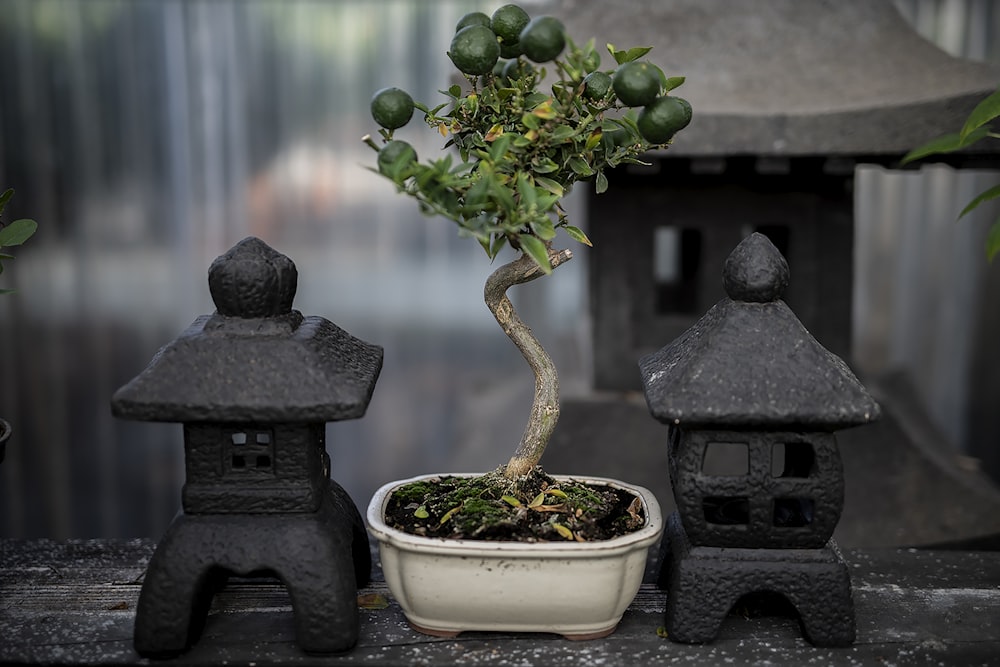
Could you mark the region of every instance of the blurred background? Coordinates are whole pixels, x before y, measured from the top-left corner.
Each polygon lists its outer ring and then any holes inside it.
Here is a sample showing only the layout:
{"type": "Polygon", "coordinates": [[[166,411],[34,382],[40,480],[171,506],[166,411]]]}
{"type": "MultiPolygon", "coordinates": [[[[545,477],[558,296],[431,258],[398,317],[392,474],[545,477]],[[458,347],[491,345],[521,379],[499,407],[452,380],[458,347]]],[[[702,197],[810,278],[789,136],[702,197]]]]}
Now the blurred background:
{"type": "MultiPolygon", "coordinates": [[[[354,335],[385,347],[385,366],[365,418],[329,425],[326,436],[335,477],[363,509],[375,488],[390,480],[427,472],[485,470],[505,462],[524,426],[531,394],[531,374],[482,303],[482,285],[492,267],[476,244],[458,237],[450,222],[423,217],[389,182],[367,170],[375,156],[360,138],[376,130],[367,108],[376,89],[397,85],[432,106],[454,71],[445,53],[458,18],[472,10],[491,12],[501,3],[466,0],[2,0],[0,15],[0,187],[17,190],[4,218],[33,217],[41,227],[0,276],[0,287],[17,287],[17,293],[0,298],[0,415],[15,428],[0,470],[0,535],[7,537],[159,537],[178,509],[183,478],[183,444],[179,425],[123,422],[110,417],[109,397],[198,316],[213,310],[206,282],[210,262],[246,235],[256,235],[295,261],[300,275],[296,309],[328,318],[354,335]]],[[[870,166],[858,169],[853,367],[863,375],[901,370],[912,378],[928,415],[957,454],[975,467],[983,449],[1000,448],[998,414],[972,414],[969,395],[1000,371],[1000,363],[983,363],[982,316],[996,312],[1000,263],[987,264],[982,247],[997,206],[985,206],[956,225],[955,216],[972,196],[996,182],[998,175],[933,166],[903,173],[870,166]]],[[[553,276],[511,295],[560,368],[564,397],[587,392],[590,385],[590,350],[585,249],[553,276]]],[[[895,0],[900,12],[920,33],[953,55],[1000,63],[1000,7],[989,0],[895,0]]],[[[440,149],[439,137],[416,122],[399,132],[424,156],[440,149]]],[[[575,192],[569,212],[582,227],[584,201],[575,192]]]]}

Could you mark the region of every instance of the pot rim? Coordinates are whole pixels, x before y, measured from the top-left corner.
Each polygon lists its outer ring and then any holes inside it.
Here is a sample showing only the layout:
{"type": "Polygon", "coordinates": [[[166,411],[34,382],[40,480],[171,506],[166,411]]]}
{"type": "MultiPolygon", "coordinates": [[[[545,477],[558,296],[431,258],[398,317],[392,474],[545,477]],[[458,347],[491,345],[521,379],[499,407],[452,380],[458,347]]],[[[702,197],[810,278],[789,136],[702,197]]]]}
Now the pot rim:
{"type": "Polygon", "coordinates": [[[408,483],[443,477],[475,477],[484,473],[430,473],[387,483],[376,491],[367,507],[366,518],[369,530],[378,541],[401,549],[453,555],[500,554],[506,557],[519,556],[533,557],[543,553],[558,553],[562,558],[593,557],[596,553],[611,555],[632,551],[638,547],[647,547],[658,540],[664,528],[660,507],[653,493],[644,487],[628,484],[616,479],[583,475],[550,475],[556,479],[608,486],[628,491],[640,497],[646,517],[645,525],[634,532],[607,540],[587,542],[533,542],[465,540],[413,535],[387,525],[382,518],[391,493],[397,488],[408,483]]]}

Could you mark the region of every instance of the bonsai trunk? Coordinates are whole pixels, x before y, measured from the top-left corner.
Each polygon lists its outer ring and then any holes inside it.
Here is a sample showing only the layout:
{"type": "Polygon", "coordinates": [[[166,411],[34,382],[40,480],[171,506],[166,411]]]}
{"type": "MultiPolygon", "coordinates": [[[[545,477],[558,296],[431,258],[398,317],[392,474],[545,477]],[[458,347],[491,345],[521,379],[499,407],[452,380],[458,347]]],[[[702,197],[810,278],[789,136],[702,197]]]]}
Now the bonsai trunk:
{"type": "MultiPolygon", "coordinates": [[[[498,268],[487,280],[484,291],[485,302],[505,333],[519,349],[535,375],[535,388],[533,402],[528,422],[516,451],[504,468],[504,476],[512,480],[525,475],[537,465],[553,432],[559,417],[559,384],[556,369],[551,358],[526,324],[520,319],[506,293],[511,286],[528,282],[540,277],[545,274],[527,254],[522,254],[519,258],[498,268]]],[[[553,270],[573,257],[570,250],[553,251],[550,247],[549,258],[553,270]]]]}

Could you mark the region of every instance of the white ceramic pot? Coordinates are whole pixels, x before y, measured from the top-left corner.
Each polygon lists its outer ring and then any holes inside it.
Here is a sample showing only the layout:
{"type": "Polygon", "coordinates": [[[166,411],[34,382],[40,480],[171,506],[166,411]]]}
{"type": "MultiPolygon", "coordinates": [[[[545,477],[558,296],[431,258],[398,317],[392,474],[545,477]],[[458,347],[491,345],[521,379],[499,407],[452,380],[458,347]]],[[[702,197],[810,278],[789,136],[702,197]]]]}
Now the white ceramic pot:
{"type": "Polygon", "coordinates": [[[367,509],[368,527],[379,543],[382,570],[388,586],[412,626],[419,631],[440,636],[453,636],[464,631],[546,632],[560,634],[570,639],[593,639],[611,634],[639,589],[643,576],[649,547],[658,540],[664,527],[659,506],[651,491],[606,478],[572,477],[576,481],[624,489],[641,497],[647,524],[633,533],[606,541],[525,543],[443,539],[417,536],[389,527],[383,520],[384,510],[394,489],[407,483],[439,477],[444,475],[426,475],[390,483],[378,489],[367,509]]]}

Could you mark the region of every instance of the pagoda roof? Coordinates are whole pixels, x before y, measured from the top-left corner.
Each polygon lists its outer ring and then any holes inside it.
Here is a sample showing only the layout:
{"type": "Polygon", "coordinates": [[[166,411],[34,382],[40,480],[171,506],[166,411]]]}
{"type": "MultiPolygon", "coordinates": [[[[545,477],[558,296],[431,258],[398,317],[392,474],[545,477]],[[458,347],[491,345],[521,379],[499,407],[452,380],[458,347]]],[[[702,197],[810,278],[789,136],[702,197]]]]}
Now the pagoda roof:
{"type": "Polygon", "coordinates": [[[727,259],[724,280],[728,296],[717,303],[694,325],[672,343],[639,360],[646,400],[652,415],[663,422],[681,425],[748,427],[799,427],[820,430],[832,430],[866,423],[877,419],[881,410],[844,361],[823,347],[807,330],[779,296],[787,285],[788,267],[783,257],[765,236],[756,232],[744,240],[727,259]]]}
{"type": "Polygon", "coordinates": [[[209,279],[218,312],[198,318],[185,332],[161,349],[142,372],[113,395],[112,408],[116,416],[135,420],[181,422],[322,422],[356,418],[364,415],[382,366],[383,349],[355,337],[323,317],[305,317],[290,307],[297,280],[293,263],[255,238],[243,241],[213,263],[209,279]]]}

